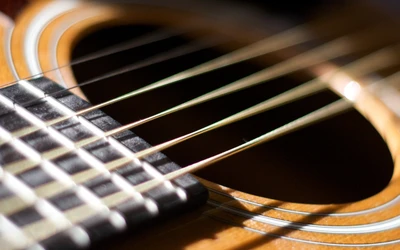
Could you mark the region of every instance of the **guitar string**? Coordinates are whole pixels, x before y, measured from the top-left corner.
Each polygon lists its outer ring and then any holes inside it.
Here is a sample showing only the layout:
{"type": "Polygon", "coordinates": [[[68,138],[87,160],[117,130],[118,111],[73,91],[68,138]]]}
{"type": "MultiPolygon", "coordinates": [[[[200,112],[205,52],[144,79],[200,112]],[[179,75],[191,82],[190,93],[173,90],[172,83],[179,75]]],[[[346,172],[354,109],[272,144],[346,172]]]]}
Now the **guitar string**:
{"type": "MultiPolygon", "coordinates": [[[[292,89],[245,110],[244,110],[196,131],[142,151],[135,153],[135,157],[141,158],[175,145],[189,139],[207,132],[238,121],[260,113],[297,100],[308,96],[314,94],[327,88],[327,81],[341,72],[354,72],[353,75],[363,75],[383,68],[392,65],[397,59],[394,55],[392,47],[380,50],[354,62],[334,72],[330,72],[320,77],[292,89]]],[[[97,169],[88,169],[70,177],[78,184],[82,183],[96,177],[100,174],[97,169]]],[[[42,196],[47,197],[46,190],[51,190],[49,194],[54,195],[54,189],[57,188],[56,195],[70,187],[59,185],[54,181],[46,184],[39,187],[42,196]]],[[[110,171],[118,168],[132,161],[132,157],[122,157],[105,164],[105,168],[110,171]]],[[[9,168],[5,167],[4,169],[9,172],[9,168]]],[[[394,47],[398,49],[398,45],[394,47]]],[[[12,171],[13,174],[17,173],[12,171]]],[[[18,171],[22,171],[20,168],[18,171]]]]}
{"type": "MultiPolygon", "coordinates": [[[[253,58],[260,56],[264,54],[276,51],[285,48],[303,43],[309,41],[313,40],[311,35],[306,28],[306,25],[302,25],[291,28],[287,30],[271,36],[232,52],[225,55],[220,59],[222,59],[226,56],[230,56],[229,60],[229,64],[220,66],[205,72],[198,73],[201,74],[224,67],[253,58]],[[235,55],[228,55],[231,54],[236,54],[240,57],[241,52],[245,58],[247,53],[249,53],[248,58],[239,59],[239,61],[234,61],[235,55]],[[269,47],[271,45],[276,47],[271,50],[269,47]]],[[[66,89],[50,93],[46,93],[45,97],[40,97],[26,103],[19,104],[22,106],[25,106],[36,102],[49,96],[51,96],[86,85],[91,84],[110,77],[118,75],[119,74],[112,74],[109,76],[105,75],[102,77],[95,78],[84,83],[79,83],[74,86],[70,87],[66,89]]],[[[376,27],[379,31],[382,25],[380,23],[367,31],[369,35],[376,30],[376,27]]],[[[180,33],[176,32],[175,36],[181,34],[189,30],[189,27],[181,28],[179,29],[180,33]]],[[[121,73],[124,73],[128,71],[121,70],[121,73]]],[[[48,71],[58,70],[56,68],[48,71]]],[[[363,32],[359,32],[359,36],[363,32]]],[[[200,68],[203,65],[199,65],[200,68]]],[[[177,81],[184,80],[181,79],[177,81]]],[[[115,47],[118,49],[118,46],[115,47]]],[[[185,72],[181,72],[182,74],[185,72]]],[[[173,35],[169,36],[172,37],[173,35]]]]}
{"type": "MultiPolygon", "coordinates": [[[[140,69],[154,64],[162,62],[182,56],[197,52],[210,47],[216,46],[225,42],[225,39],[221,38],[209,39],[211,38],[206,38],[206,39],[187,44],[159,54],[155,56],[150,57],[144,60],[127,66],[122,69],[118,69],[117,71],[110,72],[105,75],[91,79],[79,84],[79,87],[87,85],[113,76],[120,75],[121,73],[140,69]]],[[[30,126],[17,131],[12,132],[13,138],[19,138],[26,135],[33,133],[42,129],[41,127],[34,125],[30,126]]],[[[20,106],[25,107],[35,103],[49,96],[45,96],[20,104],[20,106]]],[[[62,90],[53,92],[52,95],[60,94],[71,89],[77,87],[75,86],[62,90]]],[[[0,117],[5,116],[15,111],[16,110],[11,110],[0,115],[0,117]]],[[[9,141],[0,141],[0,146],[8,142],[9,141]]],[[[59,122],[54,123],[50,125],[54,125],[59,122]]],[[[63,116],[59,118],[65,118],[63,116]]],[[[46,126],[50,126],[47,123],[46,126]]],[[[62,122],[63,120],[58,121],[62,122]]],[[[74,114],[71,116],[75,116],[74,114]]]]}
{"type": "MultiPolygon", "coordinates": [[[[365,87],[359,87],[356,100],[346,98],[346,96],[334,102],[301,117],[253,139],[240,145],[213,156],[187,166],[164,175],[162,180],[155,178],[137,185],[133,188],[139,193],[144,193],[162,184],[166,181],[170,181],[180,177],[186,174],[194,172],[226,158],[256,146],[296,131],[335,116],[352,109],[353,107],[353,103],[359,98],[366,94],[369,95],[374,91],[378,90],[386,85],[392,85],[397,84],[400,80],[400,71],[399,71],[383,79],[370,83],[365,87]]],[[[346,77],[347,83],[354,82],[353,77],[346,77]]]]}
{"type": "MultiPolygon", "coordinates": [[[[138,95],[187,79],[240,62],[285,48],[299,44],[306,41],[309,41],[311,37],[305,29],[299,26],[261,40],[252,44],[212,60],[176,74],[158,81],[146,86],[107,101],[79,111],[69,115],[59,117],[46,122],[44,126],[51,126],[76,116],[82,115],[94,110],[113,104],[138,95]]],[[[31,126],[20,130],[12,134],[13,137],[20,137],[40,130],[41,128],[35,126],[31,126]]],[[[363,35],[365,31],[364,30],[349,36],[345,36],[334,41],[338,42],[342,39],[344,44],[346,39],[349,47],[351,38],[363,35]]],[[[321,54],[325,54],[324,47],[325,46],[329,48],[328,44],[323,45],[313,50],[322,50],[321,54]]],[[[362,46],[358,46],[352,49],[355,51],[360,50],[362,46]]],[[[367,34],[370,35],[370,30],[367,30],[367,34]]],[[[335,56],[339,57],[341,52],[335,56]]],[[[350,50],[346,53],[351,53],[350,50]]],[[[365,43],[363,46],[367,46],[365,43]]]]}
{"type": "MultiPolygon", "coordinates": [[[[129,65],[122,70],[129,71],[135,70],[151,65],[181,56],[200,51],[203,49],[215,46],[221,44],[226,41],[226,39],[220,38],[204,38],[206,39],[196,40],[196,41],[173,49],[148,58],[140,62],[129,65]]],[[[18,138],[40,130],[42,128],[38,126],[34,125],[24,129],[26,129],[24,132],[18,135],[16,131],[13,137],[18,138]]],[[[111,72],[106,75],[109,77],[112,75],[121,74],[121,68],[116,72],[111,72]]],[[[94,82],[93,79],[80,84],[80,87],[94,82]]],[[[11,140],[0,140],[0,146],[12,140],[10,137],[11,140]]],[[[0,117],[6,115],[10,113],[15,112],[15,110],[11,110],[11,111],[4,113],[0,117]]],[[[55,94],[58,94],[66,90],[56,91],[55,94]]],[[[33,101],[35,102],[43,98],[40,98],[33,101]]],[[[94,79],[99,80],[99,77],[94,79]]],[[[72,89],[70,88],[65,90],[72,89]]]]}
{"type": "MultiPolygon", "coordinates": [[[[353,103],[346,99],[341,99],[336,101],[286,124],[253,139],[252,140],[210,157],[164,175],[162,179],[153,179],[134,186],[133,189],[136,193],[142,194],[165,183],[165,181],[171,181],[184,175],[206,167],[212,164],[256,146],[278,138],[285,135],[335,116],[352,109],[353,103]]],[[[133,197],[122,190],[101,198],[102,203],[108,208],[117,206],[127,200],[133,197]]],[[[81,215],[83,209],[85,209],[86,204],[85,204],[69,209],[63,212],[67,218],[74,218],[73,224],[78,224],[90,218],[92,214],[87,214],[81,215]]],[[[41,230],[45,229],[48,223],[53,223],[45,219],[42,219],[27,226],[22,227],[23,231],[32,229],[41,230]]],[[[397,73],[379,82],[373,83],[373,85],[387,81],[398,81],[400,77],[400,72],[397,73]]],[[[49,237],[57,232],[49,231],[44,235],[41,236],[45,238],[49,237]]],[[[66,228],[57,229],[60,231],[68,230],[68,227],[66,228]]],[[[363,95],[364,89],[360,91],[359,95],[363,95]]]]}
{"type": "MultiPolygon", "coordinates": [[[[177,171],[171,173],[164,176],[164,180],[170,180],[178,177],[189,172],[184,172],[186,171],[193,171],[197,169],[205,167],[215,162],[252,147],[285,134],[301,128],[307,125],[309,125],[320,120],[339,113],[342,112],[351,107],[350,103],[337,102],[326,107],[316,111],[306,116],[292,122],[284,126],[266,134],[255,139],[232,149],[199,162],[188,166],[184,171],[177,171]]],[[[144,192],[159,185],[164,183],[158,180],[153,180],[148,182],[140,184],[135,187],[139,192],[144,192]]],[[[112,203],[114,199],[107,199],[112,203]]]]}
{"type": "MultiPolygon", "coordinates": [[[[299,44],[311,40],[312,36],[300,27],[295,27],[282,32],[267,38],[261,40],[253,44],[246,46],[243,48],[238,50],[237,53],[240,54],[240,50],[244,50],[248,47],[250,48],[254,46],[254,55],[248,55],[251,57],[248,59],[259,56],[268,52],[268,43],[276,43],[276,50],[280,49],[279,46],[283,46],[280,48],[284,48],[299,44]],[[262,52],[266,50],[267,52],[262,52]],[[258,52],[258,50],[262,50],[258,52]]],[[[83,83],[79,83],[73,86],[68,89],[62,90],[60,91],[66,91],[71,90],[75,88],[81,87],[83,83]]],[[[54,93],[49,93],[45,96],[53,96],[58,93],[52,92],[54,93]]],[[[104,79],[106,78],[99,78],[95,82],[92,78],[93,83],[104,79]]],[[[37,101],[44,98],[42,97],[32,101],[37,101]]],[[[24,106],[27,104],[23,103],[20,105],[24,106]]],[[[247,52],[251,54],[251,51],[247,52]]],[[[104,76],[107,78],[109,77],[104,76]]]]}
{"type": "Polygon", "coordinates": [[[55,91],[42,97],[37,98],[33,100],[25,102],[19,105],[23,107],[27,107],[33,104],[37,103],[46,98],[51,96],[55,96],[76,88],[85,86],[110,78],[117,76],[143,68],[179,57],[188,55],[202,50],[220,45],[228,41],[221,37],[216,37],[214,38],[205,38],[194,41],[189,43],[166,51],[150,57],[138,62],[133,63],[99,76],[93,78],[86,81],[80,83],[74,86],[57,91],[55,91]]]}
{"type": "MultiPolygon", "coordinates": [[[[171,76],[158,81],[139,89],[135,90],[116,98],[110,100],[76,112],[70,115],[61,116],[61,117],[50,120],[45,123],[46,126],[51,126],[69,119],[73,117],[85,114],[89,112],[124,100],[147,92],[159,88],[170,85],[183,80],[225,67],[269,53],[308,41],[310,36],[303,30],[299,28],[294,28],[283,32],[264,39],[248,46],[244,47],[207,62],[180,72],[171,76]]],[[[37,131],[42,129],[34,126],[15,131],[12,135],[17,138],[37,131]]]]}
{"type": "Polygon", "coordinates": [[[45,70],[40,73],[32,75],[13,81],[1,86],[3,88],[11,86],[15,84],[22,80],[29,80],[38,77],[42,76],[42,75],[68,67],[74,66],[91,61],[105,57],[125,51],[143,46],[177,36],[185,33],[189,29],[163,29],[135,38],[129,40],[94,52],[89,54],[73,60],[70,62],[48,70],[45,70]]]}
{"type": "Polygon", "coordinates": [[[348,100],[342,99],[306,115],[258,137],[231,149],[203,160],[164,175],[162,180],[158,179],[153,179],[133,187],[137,192],[142,193],[146,192],[162,184],[166,181],[172,180],[184,175],[198,170],[236,154],[245,150],[282,136],[318,122],[351,109],[353,105],[348,100]]]}
{"type": "MultiPolygon", "coordinates": [[[[206,167],[217,162],[246,150],[296,131],[345,112],[353,108],[353,103],[347,99],[341,99],[318,109],[273,130],[259,136],[249,141],[210,157],[164,175],[162,179],[152,179],[137,185],[133,186],[133,190],[138,193],[142,194],[158,186],[165,184],[165,181],[171,181],[184,175],[206,167]]],[[[117,206],[127,200],[133,197],[125,191],[121,190],[100,198],[103,204],[108,208],[117,206]]],[[[92,214],[87,214],[81,215],[83,209],[85,209],[86,203],[73,208],[63,211],[67,218],[75,218],[73,223],[77,224],[90,218],[92,214]]],[[[47,224],[52,222],[45,219],[42,219],[27,226],[22,227],[22,231],[33,229],[40,230],[45,228],[47,224]]],[[[383,80],[373,83],[374,86],[382,82],[398,81],[400,77],[400,72],[397,73],[383,80]]],[[[50,231],[41,237],[47,238],[56,232],[50,231]]],[[[364,88],[358,93],[360,97],[364,92],[368,92],[368,88],[364,88]]],[[[67,230],[69,228],[61,228],[59,231],[67,230]]]]}
{"type": "MultiPolygon", "coordinates": [[[[135,157],[139,159],[163,150],[200,135],[258,114],[298,100],[317,93],[324,90],[327,90],[328,82],[338,75],[342,78],[343,72],[353,72],[352,76],[361,76],[389,66],[398,61],[390,49],[383,49],[338,70],[333,72],[329,72],[322,76],[291,89],[249,108],[211,124],[198,130],[152,147],[135,153],[135,157]]],[[[113,171],[133,161],[131,157],[122,157],[105,164],[106,170],[113,171]]],[[[96,171],[90,169],[85,171],[80,172],[77,178],[81,182],[89,181],[92,178],[96,171]]],[[[390,77],[391,82],[400,80],[400,72],[390,77]]]]}
{"type": "MultiPolygon", "coordinates": [[[[223,159],[237,153],[260,144],[264,142],[268,141],[301,128],[314,123],[320,120],[325,119],[332,116],[344,111],[351,107],[351,104],[340,101],[335,103],[316,111],[309,114],[273,131],[263,135],[251,141],[229,150],[186,167],[186,171],[194,171],[200,168],[205,167],[215,162],[223,159]]],[[[144,190],[138,192],[144,192],[163,183],[151,182],[147,182],[137,186],[136,187],[137,190],[144,190]]],[[[164,179],[168,180],[176,178],[182,175],[188,173],[184,171],[177,171],[172,173],[165,175],[164,179]]],[[[316,88],[319,89],[319,84],[316,84],[316,88]]],[[[309,87],[312,85],[306,85],[309,87]]],[[[306,91],[303,88],[302,91],[306,91]]]]}
{"type": "MultiPolygon", "coordinates": [[[[315,49],[311,51],[312,52],[311,54],[308,54],[311,52],[306,53],[303,54],[307,55],[312,57],[310,58],[314,58],[312,53],[316,54],[318,55],[320,53],[327,50],[332,49],[332,43],[330,43],[329,42],[328,46],[323,46],[320,48],[315,49]],[[321,50],[323,51],[318,51],[321,50]]],[[[298,59],[304,59],[301,54],[300,56],[293,58],[294,59],[292,64],[296,65],[297,64],[301,64],[301,60],[298,59]]],[[[339,39],[334,42],[333,43],[334,44],[339,41],[339,45],[341,44],[340,41],[343,43],[347,39],[339,39]]],[[[336,52],[337,51],[333,50],[333,54],[335,54],[335,56],[340,56],[340,53],[336,54],[336,52]]],[[[236,90],[234,88],[233,91],[237,91],[241,89],[240,88],[236,90]]],[[[287,34],[293,35],[292,31],[287,34]]],[[[288,72],[283,71],[285,72],[281,72],[281,74],[284,74],[288,72]]],[[[295,32],[295,36],[296,38],[299,34],[296,34],[295,32]]],[[[323,60],[329,59],[329,57],[327,58],[323,58],[323,60]]],[[[113,131],[114,133],[118,133],[118,131],[113,131]]],[[[301,35],[300,36],[303,35],[303,32],[300,32],[301,35]]],[[[284,36],[282,36],[286,39],[288,37],[284,36]]],[[[303,67],[307,67],[306,65],[302,65],[303,67]]],[[[277,36],[281,38],[283,37],[281,36],[277,36]]],[[[82,145],[86,144],[84,143],[80,144],[82,145]]],[[[319,62],[318,61],[314,62],[315,63],[319,62]]],[[[290,64],[291,60],[290,62],[289,60],[289,66],[290,64]]],[[[256,77],[257,80],[257,75],[255,75],[256,77]]],[[[262,45],[266,45],[264,44],[262,43],[262,45]]],[[[120,132],[122,131],[120,128],[120,132]]],[[[204,102],[205,100],[201,101],[204,102]]],[[[278,67],[277,67],[278,69],[280,68],[278,67]]],[[[260,80],[263,81],[263,79],[260,80]]],[[[293,69],[296,70],[298,69],[293,69]]],[[[267,73],[269,72],[264,72],[267,73]]],[[[124,128],[127,129],[129,128],[124,128]]],[[[227,93],[229,93],[228,91],[227,93]]],[[[214,96],[213,98],[215,98],[214,96]]],[[[99,139],[101,139],[100,137],[99,139]]],[[[88,143],[90,143],[89,141],[88,143]]],[[[60,155],[59,153],[58,155],[60,155]]],[[[23,163],[22,165],[24,165],[23,163]]],[[[343,47],[343,44],[342,45],[343,47]]],[[[307,60],[307,57],[306,58],[307,60]]],[[[279,70],[278,71],[279,73],[279,70]]],[[[132,128],[132,125],[131,126],[132,128]]]]}
{"type": "MultiPolygon", "coordinates": [[[[310,95],[315,94],[328,88],[328,82],[338,74],[342,72],[352,72],[351,76],[361,76],[393,65],[398,62],[398,59],[393,52],[399,49],[399,45],[388,48],[382,49],[337,70],[333,72],[329,72],[315,79],[298,86],[273,97],[256,105],[225,118],[191,133],[176,138],[136,153],[135,156],[139,159],[154,153],[159,152],[170,147],[199,135],[244,119],[295,101],[299,99],[304,98],[310,95]]],[[[106,164],[106,168],[109,170],[115,169],[129,162],[130,158],[128,157],[122,157],[106,164]]]]}
{"type": "MultiPolygon", "coordinates": [[[[215,90],[198,97],[179,105],[149,117],[120,127],[109,131],[105,132],[103,136],[93,136],[74,143],[74,148],[59,147],[42,153],[41,156],[46,159],[54,159],[70,152],[78,148],[83,147],[106,137],[114,135],[142,124],[193,106],[245,89],[289,73],[312,66],[330,59],[338,57],[350,53],[353,49],[350,42],[347,38],[340,38],[329,43],[306,52],[287,60],[255,73],[215,90]]],[[[22,160],[17,162],[4,165],[3,168],[13,172],[30,169],[36,165],[33,160],[22,160]]],[[[16,134],[20,136],[17,130],[16,134]]]]}
{"type": "MultiPolygon", "coordinates": [[[[269,141],[299,129],[306,126],[340,113],[352,107],[351,103],[342,99],[342,100],[336,102],[302,117],[272,131],[243,144],[218,154],[165,175],[164,175],[162,179],[153,179],[138,185],[133,186],[133,190],[141,194],[163,184],[168,180],[172,180],[188,173],[198,170],[216,162],[265,142],[269,141]]],[[[82,209],[90,209],[84,204],[65,211],[63,212],[67,219],[72,218],[73,219],[72,223],[65,228],[59,228],[57,232],[50,230],[40,236],[44,238],[47,238],[59,231],[63,231],[73,226],[73,224],[78,224],[92,217],[92,213],[84,214],[82,216],[82,209]]],[[[122,190],[115,193],[100,198],[103,204],[108,207],[114,207],[133,197],[122,190]]],[[[32,229],[39,230],[44,230],[51,221],[44,219],[35,222],[21,228],[24,231],[32,231],[32,229]]]]}

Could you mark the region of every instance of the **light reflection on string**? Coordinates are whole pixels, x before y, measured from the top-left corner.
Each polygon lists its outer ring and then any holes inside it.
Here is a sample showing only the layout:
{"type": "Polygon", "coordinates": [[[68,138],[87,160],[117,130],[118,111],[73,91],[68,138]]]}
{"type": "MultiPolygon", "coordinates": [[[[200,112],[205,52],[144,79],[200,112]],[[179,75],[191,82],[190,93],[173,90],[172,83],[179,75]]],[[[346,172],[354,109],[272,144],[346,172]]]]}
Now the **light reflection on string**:
{"type": "MultiPolygon", "coordinates": [[[[320,77],[281,94],[245,110],[191,133],[134,154],[138,159],[175,145],[189,139],[207,132],[260,113],[297,100],[326,89],[330,83],[339,84],[354,82],[351,78],[344,73],[345,71],[356,72],[360,75],[366,74],[370,72],[394,64],[393,57],[387,57],[386,60],[377,60],[393,54],[391,48],[386,48],[373,53],[346,66],[333,72],[329,72],[320,77]]],[[[33,166],[36,166],[34,162],[19,162],[16,164],[5,166],[7,170],[13,173],[17,173],[33,166]]],[[[106,164],[105,166],[109,171],[119,168],[133,160],[129,157],[122,157],[106,164]]],[[[98,173],[90,169],[80,173],[71,177],[78,183],[83,182],[95,177],[98,173]]],[[[52,159],[71,150],[67,148],[60,148],[55,151],[46,152],[43,156],[48,159],[52,159]]],[[[47,187],[53,184],[51,183],[40,188],[40,193],[46,197],[47,187]]],[[[95,139],[100,139],[104,137],[94,137],[88,142],[79,144],[79,146],[83,146],[91,142],[95,139]]],[[[51,193],[55,190],[51,189],[51,193]]]]}
{"type": "MultiPolygon", "coordinates": [[[[234,51],[212,60],[158,81],[139,89],[130,92],[118,97],[79,111],[73,114],[60,117],[46,122],[46,126],[51,126],[64,121],[73,117],[82,115],[94,110],[119,102],[124,100],[147,92],[156,89],[173,84],[180,81],[206,73],[241,62],[285,48],[310,40],[310,36],[303,28],[297,27],[269,37],[250,45],[234,51]]],[[[13,137],[20,137],[38,131],[40,128],[32,126],[27,128],[22,129],[13,133],[13,137]]],[[[118,75],[116,73],[112,75],[118,75]]]]}
{"type": "MultiPolygon", "coordinates": [[[[299,70],[312,66],[330,59],[335,58],[348,53],[353,50],[350,42],[347,37],[343,37],[321,46],[293,57],[287,60],[238,80],[234,82],[184,103],[154,115],[149,117],[120,127],[109,131],[105,132],[103,136],[93,136],[74,143],[76,148],[80,148],[102,139],[105,137],[111,136],[159,118],[200,104],[259,84],[264,83],[270,80],[287,74],[299,70]]],[[[22,161],[9,164],[3,167],[14,173],[34,167],[35,163],[32,161],[22,160],[22,161]]],[[[75,150],[71,148],[60,147],[42,153],[41,156],[46,159],[51,160],[75,150]]],[[[33,132],[38,129],[35,127],[29,127],[24,129],[13,132],[12,135],[20,137],[33,132]]],[[[147,86],[132,93],[138,94],[144,91],[157,87],[158,84],[147,86]]],[[[162,79],[161,84],[169,84],[170,79],[165,82],[162,79]]],[[[94,110],[98,105],[84,110],[94,110]]],[[[64,120],[64,116],[55,120],[64,120]]],[[[106,105],[104,103],[100,105],[106,105]]]]}

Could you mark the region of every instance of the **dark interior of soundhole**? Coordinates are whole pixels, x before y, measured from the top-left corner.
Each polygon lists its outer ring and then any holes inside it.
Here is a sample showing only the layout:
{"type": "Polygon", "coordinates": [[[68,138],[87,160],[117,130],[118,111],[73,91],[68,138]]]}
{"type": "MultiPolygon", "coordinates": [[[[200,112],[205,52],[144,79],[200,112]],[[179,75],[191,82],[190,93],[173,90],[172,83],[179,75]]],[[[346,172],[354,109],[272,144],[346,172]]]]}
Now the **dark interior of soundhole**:
{"type": "MultiPolygon", "coordinates": [[[[224,160],[196,173],[200,177],[244,192],[285,201],[308,203],[342,203],[360,200],[375,194],[382,190],[388,183],[392,175],[393,165],[387,146],[372,126],[358,112],[354,110],[254,148],[224,160]]],[[[336,95],[328,90],[299,101],[276,109],[197,137],[164,151],[170,158],[182,167],[233,147],[258,136],[337,99],[336,95]]],[[[195,130],[264,100],[299,84],[306,79],[296,79],[290,76],[280,78],[234,94],[229,95],[157,120],[136,128],[132,130],[153,145],[160,143],[195,130]]],[[[177,83],[127,100],[102,109],[123,124],[147,117],[204,93],[262,69],[258,64],[248,61],[177,83]]],[[[94,104],[100,103],[216,57],[224,53],[214,48],[204,50],[107,79],[83,87],[84,92],[89,100],[94,104]]],[[[123,66],[137,62],[166,50],[191,42],[182,36],[177,36],[172,38],[96,60],[74,66],[73,68],[77,81],[81,82],[106,73],[123,66]]],[[[109,28],[94,32],[81,40],[73,51],[73,58],[77,58],[108,46],[152,32],[157,28],[140,25],[109,28]]]]}

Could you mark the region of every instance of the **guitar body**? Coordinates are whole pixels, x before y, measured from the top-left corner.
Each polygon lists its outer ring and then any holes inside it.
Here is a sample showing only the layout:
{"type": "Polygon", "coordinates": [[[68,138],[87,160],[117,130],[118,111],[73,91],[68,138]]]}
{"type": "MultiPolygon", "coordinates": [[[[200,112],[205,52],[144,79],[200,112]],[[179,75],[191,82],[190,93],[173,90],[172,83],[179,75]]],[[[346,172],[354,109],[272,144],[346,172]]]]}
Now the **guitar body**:
{"type": "MultiPolygon", "coordinates": [[[[387,104],[386,95],[369,94],[355,103],[356,108],[368,121],[386,144],[388,154],[393,160],[393,173],[390,181],[381,191],[357,201],[334,204],[302,201],[295,202],[265,197],[234,189],[207,179],[205,174],[198,178],[209,190],[209,199],[208,203],[193,211],[147,226],[140,230],[129,231],[116,238],[104,241],[101,245],[96,245],[94,249],[299,249],[369,248],[378,249],[398,249],[400,245],[400,192],[399,171],[400,141],[399,118],[387,104]]],[[[146,4],[123,5],[85,1],[31,1],[12,19],[3,14],[0,15],[0,79],[2,85],[70,63],[74,48],[86,36],[101,29],[116,26],[142,24],[158,26],[179,27],[188,21],[208,28],[210,33],[222,33],[235,38],[235,42],[226,47],[221,46],[221,51],[228,50],[257,41],[268,35],[267,29],[246,29],[246,23],[232,25],[229,21],[222,18],[217,22],[200,10],[189,9],[185,7],[169,7],[146,4]]],[[[74,87],[77,83],[72,67],[64,67],[59,70],[47,72],[45,76],[66,87],[74,87]]],[[[90,95],[79,89],[74,89],[72,93],[91,101],[90,95]]],[[[316,76],[321,73],[321,68],[307,72],[316,76]]],[[[324,196],[324,191],[318,194],[319,190],[313,190],[317,195],[324,196]]],[[[196,39],[197,34],[192,34],[192,39],[196,39]]],[[[260,59],[259,64],[268,63],[260,59]]],[[[336,67],[328,63],[325,67],[336,67]]],[[[289,182],[288,187],[295,189],[289,182]]]]}

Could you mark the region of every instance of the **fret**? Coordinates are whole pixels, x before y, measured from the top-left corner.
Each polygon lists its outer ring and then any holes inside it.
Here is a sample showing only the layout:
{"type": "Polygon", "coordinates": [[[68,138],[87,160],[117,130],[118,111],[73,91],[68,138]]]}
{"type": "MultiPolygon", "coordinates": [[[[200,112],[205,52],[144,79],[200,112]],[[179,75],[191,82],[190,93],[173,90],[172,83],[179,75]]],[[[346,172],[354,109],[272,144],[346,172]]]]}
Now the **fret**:
{"type": "Polygon", "coordinates": [[[48,237],[49,234],[53,234],[59,231],[66,229],[70,227],[70,222],[67,217],[56,208],[47,201],[42,199],[35,203],[34,207],[37,211],[42,217],[41,219],[27,224],[22,225],[21,227],[24,233],[30,238],[35,241],[39,241],[43,239],[48,237]]]}
{"type": "MultiPolygon", "coordinates": [[[[12,86],[0,90],[0,114],[6,119],[0,122],[0,138],[3,142],[0,146],[0,164],[4,166],[0,184],[0,212],[7,221],[6,225],[10,225],[27,239],[22,248],[43,249],[53,249],[57,243],[76,248],[87,246],[90,241],[96,241],[125,229],[127,225],[134,226],[161,215],[173,212],[174,209],[192,206],[205,200],[207,191],[192,177],[187,175],[173,181],[164,180],[163,175],[178,168],[176,164],[172,163],[162,153],[157,153],[140,162],[133,153],[151,146],[128,130],[107,138],[104,133],[121,125],[97,109],[79,117],[74,117],[48,127],[46,122],[75,112],[91,105],[68,92],[60,92],[52,98],[45,94],[63,89],[49,80],[41,77],[12,86]],[[137,192],[133,186],[155,178],[162,181],[162,185],[144,193],[137,192]],[[100,140],[80,148],[75,147],[74,143],[93,136],[99,136],[100,140]],[[125,158],[124,165],[114,169],[107,169],[107,164],[120,158],[125,158]],[[46,97],[23,108],[23,103],[29,102],[39,97],[46,97]],[[55,149],[64,155],[55,157],[47,153],[55,149]],[[8,123],[15,120],[15,124],[8,123]]],[[[7,242],[7,246],[15,246],[15,242],[7,242]]]]}
{"type": "Polygon", "coordinates": [[[27,237],[21,229],[4,216],[0,216],[0,245],[1,245],[3,249],[22,249],[35,244],[32,240],[27,237]]]}
{"type": "Polygon", "coordinates": [[[44,249],[48,250],[53,249],[59,249],[59,246],[63,246],[66,249],[76,249],[86,247],[90,244],[90,238],[88,234],[82,227],[78,226],[74,226],[66,230],[56,234],[40,242],[40,250],[44,249]]]}
{"type": "Polygon", "coordinates": [[[7,215],[18,210],[31,205],[37,200],[35,193],[25,184],[17,178],[12,175],[5,172],[2,177],[2,182],[8,189],[12,191],[14,195],[3,199],[0,202],[0,212],[5,215],[7,215]]]}

